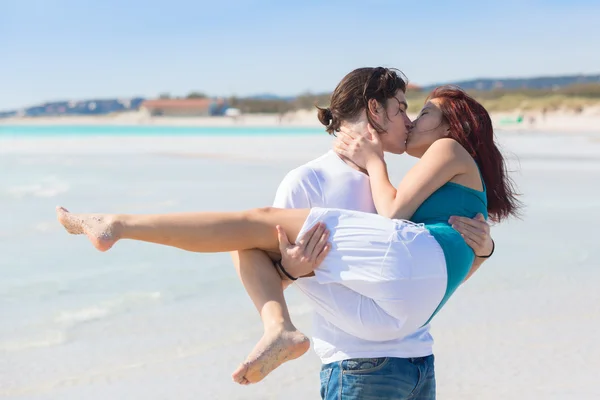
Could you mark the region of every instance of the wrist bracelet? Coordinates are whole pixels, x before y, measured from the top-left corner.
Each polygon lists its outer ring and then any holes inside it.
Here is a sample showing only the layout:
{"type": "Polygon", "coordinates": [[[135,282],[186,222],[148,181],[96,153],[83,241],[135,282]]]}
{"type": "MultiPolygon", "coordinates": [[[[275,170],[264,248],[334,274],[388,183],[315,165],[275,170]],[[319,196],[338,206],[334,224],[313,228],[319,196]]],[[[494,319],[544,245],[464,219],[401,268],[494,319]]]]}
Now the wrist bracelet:
{"type": "Polygon", "coordinates": [[[299,278],[295,278],[286,271],[283,266],[281,260],[277,260],[279,261],[275,261],[274,263],[283,274],[289,279],[293,281],[297,280],[299,278]]]}
{"type": "Polygon", "coordinates": [[[482,256],[476,255],[477,257],[482,258],[490,258],[493,254],[495,250],[495,243],[492,238],[492,243],[493,245],[492,250],[490,254],[486,256],[482,256]]]}

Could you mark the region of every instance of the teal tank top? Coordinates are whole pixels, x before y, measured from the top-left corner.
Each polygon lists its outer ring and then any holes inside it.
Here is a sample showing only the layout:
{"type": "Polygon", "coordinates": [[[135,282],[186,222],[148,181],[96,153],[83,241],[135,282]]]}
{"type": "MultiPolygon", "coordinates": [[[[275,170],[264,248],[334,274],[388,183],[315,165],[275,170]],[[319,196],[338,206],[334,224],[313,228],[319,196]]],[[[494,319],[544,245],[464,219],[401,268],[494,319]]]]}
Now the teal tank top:
{"type": "Polygon", "coordinates": [[[458,231],[452,228],[448,221],[452,215],[473,218],[477,213],[481,213],[488,219],[486,187],[484,183],[482,192],[449,181],[433,193],[430,197],[426,199],[416,211],[411,219],[414,222],[424,224],[431,234],[438,242],[444,253],[447,270],[447,287],[443,299],[427,322],[428,323],[445,304],[467,275],[474,261],[475,257],[473,250],[468,246],[458,231]]]}

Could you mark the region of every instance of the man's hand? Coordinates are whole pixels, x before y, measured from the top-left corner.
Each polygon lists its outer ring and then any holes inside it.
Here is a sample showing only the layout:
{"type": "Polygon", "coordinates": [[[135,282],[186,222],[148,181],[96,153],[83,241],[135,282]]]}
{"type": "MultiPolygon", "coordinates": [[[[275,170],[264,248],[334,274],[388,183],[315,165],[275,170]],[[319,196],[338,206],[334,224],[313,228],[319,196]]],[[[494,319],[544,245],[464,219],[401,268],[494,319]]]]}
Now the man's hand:
{"type": "MultiPolygon", "coordinates": [[[[282,228],[277,226],[280,253],[282,257],[281,264],[287,273],[294,277],[299,277],[311,274],[323,261],[332,247],[328,242],[329,232],[324,223],[317,223],[299,239],[295,245],[291,244],[282,228]]],[[[284,280],[287,277],[283,276],[284,280]]]]}
{"type": "Polygon", "coordinates": [[[462,217],[453,216],[449,219],[449,223],[461,234],[467,244],[473,249],[476,256],[479,257],[485,257],[491,254],[494,245],[490,233],[490,227],[482,214],[477,214],[477,216],[473,219],[462,217]]]}

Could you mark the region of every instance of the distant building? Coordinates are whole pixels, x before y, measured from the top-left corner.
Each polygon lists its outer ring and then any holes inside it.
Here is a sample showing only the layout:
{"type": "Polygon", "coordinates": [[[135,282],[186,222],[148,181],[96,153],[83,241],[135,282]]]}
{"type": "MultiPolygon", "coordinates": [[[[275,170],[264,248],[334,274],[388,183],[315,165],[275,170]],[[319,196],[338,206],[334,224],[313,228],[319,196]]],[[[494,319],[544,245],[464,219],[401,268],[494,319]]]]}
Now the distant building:
{"type": "Polygon", "coordinates": [[[407,87],[407,91],[420,92],[423,90],[421,86],[412,83],[408,83],[407,87]]]}
{"type": "Polygon", "coordinates": [[[152,116],[167,116],[188,117],[207,116],[211,115],[211,107],[213,103],[213,100],[206,98],[202,99],[166,99],[146,100],[141,104],[140,109],[146,111],[152,116]]]}
{"type": "Polygon", "coordinates": [[[228,117],[239,117],[241,114],[241,110],[237,108],[229,108],[225,110],[224,115],[228,117]]]}

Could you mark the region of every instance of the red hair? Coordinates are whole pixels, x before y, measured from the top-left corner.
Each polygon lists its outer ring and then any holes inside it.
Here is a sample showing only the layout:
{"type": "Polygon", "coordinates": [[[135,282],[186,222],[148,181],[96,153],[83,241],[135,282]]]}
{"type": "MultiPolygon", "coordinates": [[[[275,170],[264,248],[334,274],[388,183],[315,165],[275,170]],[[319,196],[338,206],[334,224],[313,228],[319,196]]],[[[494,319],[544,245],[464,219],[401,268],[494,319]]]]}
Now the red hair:
{"type": "Polygon", "coordinates": [[[520,204],[516,194],[514,184],[508,175],[505,161],[495,142],[491,118],[485,108],[478,102],[461,89],[455,86],[442,86],[433,90],[427,100],[439,99],[439,107],[450,130],[449,136],[462,145],[474,159],[479,168],[487,189],[488,213],[491,221],[498,222],[512,215],[517,215],[520,204]]]}

